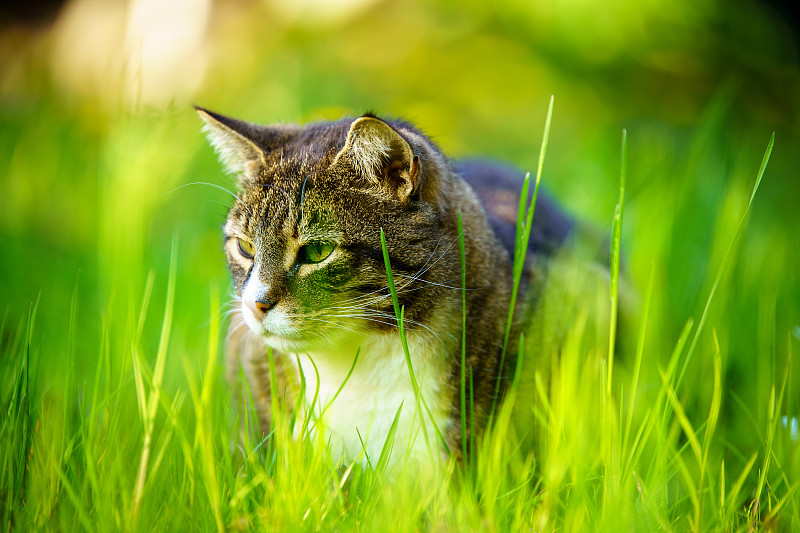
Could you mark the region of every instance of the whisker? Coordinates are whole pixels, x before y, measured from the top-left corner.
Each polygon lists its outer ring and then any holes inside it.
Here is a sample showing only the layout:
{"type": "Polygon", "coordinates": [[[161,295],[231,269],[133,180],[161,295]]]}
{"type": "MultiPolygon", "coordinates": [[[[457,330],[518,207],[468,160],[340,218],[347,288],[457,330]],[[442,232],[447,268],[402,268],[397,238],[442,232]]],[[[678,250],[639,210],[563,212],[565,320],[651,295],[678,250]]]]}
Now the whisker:
{"type": "MultiPolygon", "coordinates": [[[[344,303],[352,301],[356,301],[370,296],[379,292],[388,290],[388,286],[385,286],[370,292],[366,293],[341,301],[340,303],[344,303]]],[[[381,298],[391,296],[388,294],[386,295],[382,295],[381,298]]]]}
{"type": "MultiPolygon", "coordinates": [[[[330,324],[338,328],[344,329],[358,335],[359,332],[342,324],[338,323],[318,317],[314,316],[307,316],[306,319],[309,320],[313,320],[325,323],[330,324]]],[[[346,316],[341,316],[344,318],[358,318],[354,316],[350,317],[346,316]]],[[[333,344],[332,340],[330,344],[333,344]]]]}
{"type": "Polygon", "coordinates": [[[306,175],[301,186],[300,203],[300,219],[301,220],[297,221],[298,226],[303,219],[304,221],[304,210],[303,212],[304,204],[304,197],[305,189],[310,173],[306,175]]]}
{"type": "MultiPolygon", "coordinates": [[[[414,277],[418,277],[426,273],[438,263],[452,248],[458,240],[461,235],[457,236],[434,262],[426,267],[424,265],[418,272],[413,275],[414,277]]],[[[432,257],[435,252],[435,248],[434,251],[429,258],[432,257]]],[[[408,282],[405,286],[401,287],[401,289],[408,285],[408,282]]],[[[438,249],[438,242],[437,247],[438,249]]]]}
{"type": "MultiPolygon", "coordinates": [[[[410,278],[410,282],[403,286],[404,288],[409,284],[415,281],[419,281],[419,282],[437,286],[444,288],[462,291],[462,287],[451,286],[423,279],[415,276],[400,275],[405,278],[410,278]]],[[[463,290],[471,291],[478,290],[477,288],[466,288],[463,290]]],[[[409,289],[409,291],[414,290],[418,290],[419,288],[409,289]]]]}
{"type": "MultiPolygon", "coordinates": [[[[422,279],[420,276],[424,274],[436,265],[458,241],[458,237],[455,238],[435,261],[429,265],[430,261],[434,257],[442,239],[440,236],[434,249],[431,253],[426,261],[416,273],[412,275],[396,274],[398,278],[405,278],[409,279],[396,288],[398,294],[415,281],[419,281],[436,285],[440,284],[422,279]]],[[[356,301],[372,294],[378,293],[388,289],[385,287],[368,293],[351,298],[342,302],[356,301]]],[[[454,289],[461,289],[458,287],[439,285],[445,288],[454,289]]],[[[381,299],[391,296],[387,295],[381,295],[381,299]]],[[[476,289],[467,289],[471,291],[476,289]]]]}
{"type": "Polygon", "coordinates": [[[277,190],[283,193],[286,197],[289,203],[292,204],[294,203],[293,200],[289,194],[284,189],[273,184],[267,184],[263,183],[258,185],[265,188],[272,188],[277,190]]]}
{"type": "Polygon", "coordinates": [[[430,261],[438,249],[444,236],[440,236],[434,248],[429,256],[424,263],[420,268],[421,271],[430,261]]]}
{"type": "MultiPolygon", "coordinates": [[[[392,314],[373,309],[363,308],[361,313],[353,314],[347,314],[339,312],[335,313],[335,316],[345,318],[358,318],[390,326],[399,329],[399,327],[396,322],[396,317],[392,314]],[[386,320],[378,320],[379,317],[386,320]]],[[[421,323],[404,317],[404,323],[422,328],[426,330],[434,336],[442,345],[446,346],[446,344],[439,334],[426,325],[421,323]]],[[[452,333],[447,336],[453,341],[456,337],[452,333]]],[[[357,309],[353,309],[350,311],[357,311],[357,309]]]]}
{"type": "Polygon", "coordinates": [[[217,184],[206,182],[191,182],[179,186],[163,194],[165,196],[173,193],[178,190],[191,185],[206,185],[211,187],[216,188],[225,192],[231,196],[240,203],[248,213],[252,216],[252,213],[247,206],[242,200],[240,196],[225,187],[217,184]]]}

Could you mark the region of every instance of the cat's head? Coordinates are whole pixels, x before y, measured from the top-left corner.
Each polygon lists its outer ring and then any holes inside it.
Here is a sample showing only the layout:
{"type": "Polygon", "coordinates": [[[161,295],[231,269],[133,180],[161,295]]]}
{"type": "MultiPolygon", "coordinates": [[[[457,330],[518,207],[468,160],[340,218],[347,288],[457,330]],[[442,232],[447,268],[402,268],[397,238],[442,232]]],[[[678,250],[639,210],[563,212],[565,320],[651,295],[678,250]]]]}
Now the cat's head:
{"type": "Polygon", "coordinates": [[[440,187],[450,169],[446,160],[424,136],[406,123],[382,121],[372,115],[304,126],[258,126],[197,109],[206,124],[205,131],[224,165],[236,176],[240,193],[226,218],[224,247],[246,324],[275,348],[288,351],[303,351],[335,344],[350,336],[395,329],[396,322],[389,294],[380,237],[383,229],[407,327],[423,326],[436,306],[437,284],[452,275],[438,259],[452,243],[443,241],[447,198],[440,187]]]}

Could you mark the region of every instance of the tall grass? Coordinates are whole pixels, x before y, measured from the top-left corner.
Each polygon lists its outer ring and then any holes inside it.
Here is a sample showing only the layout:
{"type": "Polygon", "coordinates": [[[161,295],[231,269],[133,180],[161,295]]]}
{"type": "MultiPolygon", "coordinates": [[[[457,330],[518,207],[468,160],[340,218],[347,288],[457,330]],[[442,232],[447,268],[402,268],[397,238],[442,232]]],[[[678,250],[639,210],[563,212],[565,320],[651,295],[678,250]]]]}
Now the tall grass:
{"type": "MultiPolygon", "coordinates": [[[[224,278],[222,261],[206,265],[217,253],[215,242],[193,228],[192,207],[205,192],[182,198],[167,193],[179,178],[159,182],[169,168],[182,168],[185,181],[212,164],[210,156],[177,160],[159,148],[186,128],[180,123],[150,129],[135,116],[125,130],[110,134],[105,147],[119,159],[105,163],[98,235],[100,274],[89,279],[106,287],[97,301],[72,272],[65,312],[56,314],[50,286],[28,310],[8,306],[0,325],[1,441],[0,514],[5,529],[160,530],[430,530],[547,531],[551,530],[788,531],[800,529],[800,444],[789,428],[799,409],[791,356],[798,340],[780,326],[797,315],[798,303],[781,301],[779,293],[797,264],[753,264],[751,257],[762,241],[786,244],[764,229],[753,238],[747,231],[757,194],[774,143],[771,139],[762,162],[740,155],[727,167],[713,142],[715,122],[692,143],[695,148],[673,187],[656,186],[634,190],[625,169],[627,157],[663,180],[669,171],[643,165],[659,147],[623,143],[619,201],[611,241],[612,267],[596,267],[563,253],[553,260],[536,315],[520,343],[521,364],[503,403],[498,405],[489,437],[463,445],[473,451],[467,468],[445,460],[428,476],[410,468],[388,469],[386,459],[393,446],[391,434],[380,457],[346,465],[331,457],[323,443],[296,419],[277,410],[273,432],[265,439],[253,439],[254,415],[236,410],[237,393],[225,383],[221,348],[224,319],[217,281],[224,278]],[[698,172],[749,177],[722,181],[717,210],[704,212],[690,185],[698,172]],[[688,223],[702,224],[710,238],[684,278],[675,279],[670,272],[687,273],[675,236],[699,231],[688,223]],[[695,308],[676,306],[675,286],[699,287],[695,308]],[[149,186],[132,192],[126,182],[132,172],[146,173],[149,186]],[[148,255],[148,245],[170,250],[168,260],[148,255]],[[218,270],[218,277],[198,275],[198,269],[218,270]],[[129,208],[142,210],[136,219],[124,218],[129,208]],[[158,209],[166,204],[176,210],[174,217],[158,209]]],[[[520,209],[520,228],[527,226],[532,209],[520,209]]],[[[795,257],[774,245],[776,257],[795,257]]]]}

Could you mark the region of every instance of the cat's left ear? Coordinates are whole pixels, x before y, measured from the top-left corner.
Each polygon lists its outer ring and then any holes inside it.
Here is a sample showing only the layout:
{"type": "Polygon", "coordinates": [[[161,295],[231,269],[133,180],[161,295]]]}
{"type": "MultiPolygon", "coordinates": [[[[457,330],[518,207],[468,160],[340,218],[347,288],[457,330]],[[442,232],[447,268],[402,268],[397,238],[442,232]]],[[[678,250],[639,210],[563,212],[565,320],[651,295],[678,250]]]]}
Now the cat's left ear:
{"type": "Polygon", "coordinates": [[[236,175],[241,182],[256,178],[266,166],[265,148],[259,145],[260,138],[264,137],[260,127],[249,123],[217,114],[199,107],[194,107],[205,123],[204,129],[209,141],[217,153],[221,162],[229,172],[236,175]]]}
{"type": "Polygon", "coordinates": [[[420,168],[419,157],[415,155],[411,146],[406,139],[386,122],[371,116],[365,116],[355,120],[351,125],[344,148],[337,154],[335,162],[345,156],[367,178],[377,183],[403,203],[419,188],[420,168]]]}

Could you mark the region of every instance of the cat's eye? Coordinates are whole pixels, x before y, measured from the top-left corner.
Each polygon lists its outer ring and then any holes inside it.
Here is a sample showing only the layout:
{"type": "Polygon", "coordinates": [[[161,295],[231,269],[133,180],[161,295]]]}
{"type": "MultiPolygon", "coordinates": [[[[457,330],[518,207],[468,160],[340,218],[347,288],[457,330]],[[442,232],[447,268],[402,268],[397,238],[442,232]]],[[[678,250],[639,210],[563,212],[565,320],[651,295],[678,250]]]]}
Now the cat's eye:
{"type": "Polygon", "coordinates": [[[245,257],[249,259],[253,258],[255,254],[255,249],[253,243],[242,238],[238,238],[238,248],[240,253],[245,257]]]}
{"type": "Polygon", "coordinates": [[[317,242],[319,243],[310,243],[301,247],[301,248],[298,254],[298,261],[302,263],[318,263],[324,260],[333,252],[335,245],[332,243],[317,242]]]}

